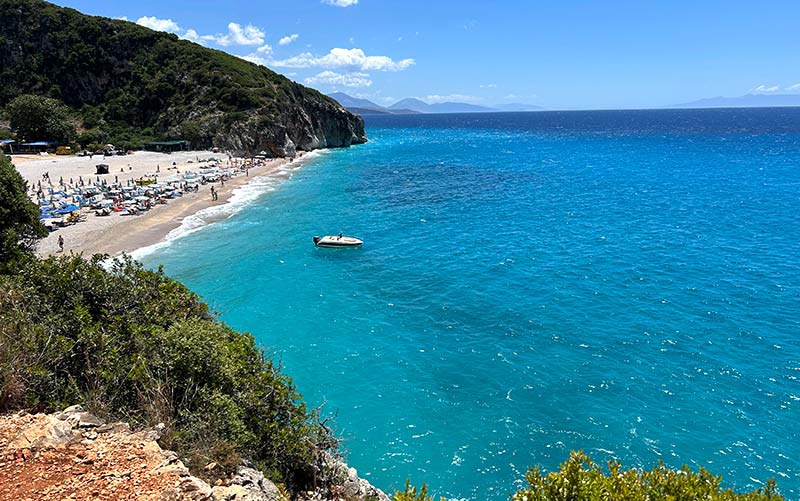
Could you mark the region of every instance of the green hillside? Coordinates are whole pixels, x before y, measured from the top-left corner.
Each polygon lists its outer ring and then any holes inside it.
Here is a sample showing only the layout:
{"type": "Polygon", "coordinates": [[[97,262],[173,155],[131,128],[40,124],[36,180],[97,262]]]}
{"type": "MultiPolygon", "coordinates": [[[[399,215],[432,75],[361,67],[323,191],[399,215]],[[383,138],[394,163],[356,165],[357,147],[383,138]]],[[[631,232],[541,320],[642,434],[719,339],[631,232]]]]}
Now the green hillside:
{"type": "Polygon", "coordinates": [[[77,112],[79,130],[95,133],[105,140],[122,142],[153,138],[179,137],[190,140],[195,146],[219,146],[243,152],[267,148],[279,154],[289,139],[300,148],[339,147],[365,141],[363,121],[320,93],[296,83],[272,71],[217,50],[209,49],[166,33],[153,31],[130,22],[86,15],[39,0],[0,0],[0,107],[21,94],[34,94],[57,98],[77,112]]]}

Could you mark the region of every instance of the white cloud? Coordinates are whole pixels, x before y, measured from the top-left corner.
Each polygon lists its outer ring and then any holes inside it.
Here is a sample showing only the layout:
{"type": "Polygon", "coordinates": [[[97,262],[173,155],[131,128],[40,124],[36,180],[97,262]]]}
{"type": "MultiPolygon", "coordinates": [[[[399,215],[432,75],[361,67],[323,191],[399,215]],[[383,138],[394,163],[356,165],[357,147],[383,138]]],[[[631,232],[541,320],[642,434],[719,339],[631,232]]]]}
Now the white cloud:
{"type": "Polygon", "coordinates": [[[365,73],[355,72],[354,73],[340,74],[329,70],[320,73],[315,76],[304,79],[304,83],[308,85],[338,85],[357,88],[360,87],[368,87],[372,85],[372,81],[369,79],[369,75],[365,73]]]}
{"type": "Polygon", "coordinates": [[[228,33],[224,35],[216,35],[213,41],[222,46],[228,46],[235,45],[240,46],[263,45],[265,33],[261,29],[249,24],[244,27],[237,23],[232,22],[228,24],[228,33]]]}
{"type": "Polygon", "coordinates": [[[116,17],[115,19],[124,21],[128,21],[130,20],[126,17],[128,16],[119,16],[121,17],[116,17]]]}
{"type": "Polygon", "coordinates": [[[180,33],[182,30],[177,23],[170,19],[160,19],[153,16],[143,16],[136,21],[137,24],[158,31],[162,31],[172,33],[180,33]]]}
{"type": "Polygon", "coordinates": [[[236,55],[240,58],[259,65],[266,66],[271,65],[271,60],[270,58],[273,52],[272,46],[265,44],[258,48],[255,52],[245,55],[236,55]]]}
{"type": "Polygon", "coordinates": [[[339,7],[347,7],[357,5],[359,0],[322,0],[322,3],[339,7]]]}
{"type": "Polygon", "coordinates": [[[491,84],[481,84],[479,87],[483,89],[486,88],[497,88],[497,85],[493,83],[489,83],[491,84]]]}
{"type": "Polygon", "coordinates": [[[751,91],[754,93],[773,93],[777,92],[781,90],[780,86],[777,85],[768,87],[768,86],[762,84],[758,86],[751,91]]]}
{"type": "Polygon", "coordinates": [[[786,88],[787,91],[796,92],[800,92],[800,83],[796,83],[786,88]]]}
{"type": "Polygon", "coordinates": [[[154,30],[167,32],[177,34],[182,38],[197,43],[203,44],[207,42],[212,42],[222,46],[244,46],[263,45],[265,35],[264,31],[252,25],[247,25],[243,27],[240,24],[232,22],[228,24],[228,33],[224,34],[210,35],[200,35],[195,29],[190,29],[184,30],[175,22],[171,19],[160,19],[154,16],[143,16],[136,21],[137,24],[154,30]]]}
{"type": "Polygon", "coordinates": [[[247,55],[237,55],[236,57],[253,63],[259,65],[264,66],[268,66],[269,60],[261,56],[256,53],[252,53],[247,55]]]}
{"type": "Polygon", "coordinates": [[[345,69],[349,71],[402,71],[415,64],[415,60],[410,58],[395,61],[386,56],[367,56],[363,50],[356,48],[352,49],[334,48],[325,56],[317,57],[308,52],[283,60],[272,61],[272,65],[277,67],[300,68],[319,67],[329,69],[345,69]]]}
{"type": "Polygon", "coordinates": [[[286,45],[290,44],[295,41],[299,38],[299,34],[293,34],[281,38],[278,43],[283,46],[286,45]]]}
{"type": "Polygon", "coordinates": [[[196,30],[192,29],[187,29],[180,37],[180,38],[193,42],[201,44],[215,40],[215,36],[211,35],[199,35],[196,30]]]}

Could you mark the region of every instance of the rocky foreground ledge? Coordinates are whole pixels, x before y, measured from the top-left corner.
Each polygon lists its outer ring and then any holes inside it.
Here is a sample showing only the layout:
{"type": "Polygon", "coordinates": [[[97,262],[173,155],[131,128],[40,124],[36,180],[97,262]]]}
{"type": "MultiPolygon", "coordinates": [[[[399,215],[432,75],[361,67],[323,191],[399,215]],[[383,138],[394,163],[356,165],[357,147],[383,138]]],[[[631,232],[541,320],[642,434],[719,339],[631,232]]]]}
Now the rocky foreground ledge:
{"type": "MultiPolygon", "coordinates": [[[[109,500],[276,501],[285,500],[278,487],[253,468],[241,466],[233,477],[212,486],[191,474],[174,452],[162,450],[158,444],[161,428],[135,432],[125,423],[106,423],[76,405],[51,415],[19,413],[0,417],[0,500],[109,500]]],[[[303,499],[309,501],[389,501],[389,496],[357,476],[357,471],[329,455],[325,459],[326,465],[341,482],[334,497],[313,492],[306,493],[303,499]]]]}

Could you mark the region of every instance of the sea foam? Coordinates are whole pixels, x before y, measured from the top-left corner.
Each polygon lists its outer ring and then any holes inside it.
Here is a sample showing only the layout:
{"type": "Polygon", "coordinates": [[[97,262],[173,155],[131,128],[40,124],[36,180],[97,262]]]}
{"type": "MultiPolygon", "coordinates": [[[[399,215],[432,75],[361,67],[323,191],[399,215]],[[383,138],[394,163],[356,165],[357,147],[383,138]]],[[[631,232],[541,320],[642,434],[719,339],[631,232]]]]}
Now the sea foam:
{"type": "Polygon", "coordinates": [[[134,259],[138,260],[170,245],[177,240],[203,229],[212,224],[229,218],[260,199],[264,195],[274,191],[283,183],[290,179],[293,173],[301,168],[307,163],[316,159],[323,155],[324,151],[317,150],[305,154],[301,159],[283,165],[268,174],[253,177],[251,181],[246,184],[235,189],[228,200],[223,204],[205,208],[182,219],[180,226],[170,231],[163,240],[154,244],[133,250],[130,254],[134,259]]]}

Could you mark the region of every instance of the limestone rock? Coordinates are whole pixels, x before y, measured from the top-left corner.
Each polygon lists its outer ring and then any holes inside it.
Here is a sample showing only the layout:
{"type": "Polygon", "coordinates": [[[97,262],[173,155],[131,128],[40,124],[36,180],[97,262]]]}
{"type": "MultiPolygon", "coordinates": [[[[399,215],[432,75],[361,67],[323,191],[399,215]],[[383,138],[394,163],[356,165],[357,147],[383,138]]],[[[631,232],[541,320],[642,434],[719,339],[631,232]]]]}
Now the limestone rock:
{"type": "Polygon", "coordinates": [[[76,436],[70,424],[50,416],[44,416],[37,420],[29,426],[19,431],[18,435],[9,443],[8,449],[41,449],[54,447],[67,444],[75,440],[76,436]]]}
{"type": "Polygon", "coordinates": [[[279,500],[280,493],[276,485],[265,478],[261,472],[252,468],[244,467],[240,467],[237,472],[230,480],[229,485],[225,486],[217,486],[213,488],[213,499],[216,501],[275,501],[279,500]]]}
{"type": "Polygon", "coordinates": [[[390,501],[389,497],[381,490],[375,487],[366,480],[359,477],[356,469],[349,466],[341,460],[327,453],[323,459],[323,463],[334,479],[339,481],[343,490],[346,499],[362,501],[372,500],[385,501],[390,501]]]}

